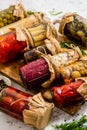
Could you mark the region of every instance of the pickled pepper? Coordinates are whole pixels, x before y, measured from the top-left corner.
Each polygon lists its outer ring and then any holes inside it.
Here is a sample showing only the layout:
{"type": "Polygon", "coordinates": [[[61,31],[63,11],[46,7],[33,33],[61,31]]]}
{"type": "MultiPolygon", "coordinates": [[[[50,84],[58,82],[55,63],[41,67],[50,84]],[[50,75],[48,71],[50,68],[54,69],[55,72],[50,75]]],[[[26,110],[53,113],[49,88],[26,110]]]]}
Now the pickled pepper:
{"type": "Polygon", "coordinates": [[[67,84],[60,86],[54,86],[52,89],[52,94],[56,105],[58,106],[62,106],[66,105],[70,103],[77,102],[83,99],[83,98],[77,91],[78,88],[82,85],[83,81],[82,80],[78,80],[80,81],[73,82],[69,84],[67,84]]]}
{"type": "MultiPolygon", "coordinates": [[[[23,21],[23,25],[21,20],[21,22],[16,24],[15,26],[14,22],[11,27],[9,24],[9,29],[7,26],[6,30],[2,28],[0,37],[0,61],[1,63],[5,63],[10,61],[16,57],[18,53],[23,52],[27,50],[29,50],[38,46],[42,44],[43,44],[44,40],[47,39],[52,39],[52,38],[56,40],[57,43],[56,37],[57,39],[57,32],[55,28],[52,23],[43,19],[43,15],[36,13],[31,16],[35,16],[33,17],[31,17],[29,23],[28,20],[30,19],[24,20],[23,21]],[[13,29],[14,31],[15,29],[14,33],[15,32],[13,37],[13,29]],[[10,33],[7,33],[8,32],[10,33]]],[[[15,7],[16,9],[14,11],[14,15],[18,15],[17,16],[21,15],[25,14],[25,12],[21,12],[21,11],[22,10],[18,8],[18,5],[15,7]]],[[[22,5],[19,5],[20,7],[21,8],[23,8],[22,5]]],[[[23,16],[19,16],[21,17],[23,16]]]]}
{"type": "Polygon", "coordinates": [[[17,30],[11,31],[8,33],[4,34],[0,36],[0,61],[1,63],[5,63],[12,60],[13,59],[17,56],[17,54],[21,52],[26,48],[28,49],[33,48],[44,42],[42,42],[46,37],[46,27],[47,27],[45,23],[42,23],[38,24],[36,27],[36,25],[30,28],[24,28],[23,30],[19,28],[15,29],[17,30]],[[37,27],[39,32],[40,30],[40,32],[41,33],[37,32],[37,27]]]}
{"type": "Polygon", "coordinates": [[[17,54],[23,50],[25,49],[23,48],[25,48],[27,44],[25,40],[23,41],[18,41],[16,38],[16,31],[12,31],[8,33],[1,36],[0,37],[0,61],[1,63],[5,63],[12,60],[13,59],[17,56],[17,54]]]}
{"type": "Polygon", "coordinates": [[[11,115],[20,119],[25,123],[31,125],[32,125],[38,129],[43,129],[48,123],[51,116],[52,112],[54,106],[53,103],[49,103],[45,101],[41,95],[41,93],[37,94],[38,95],[33,96],[27,93],[12,87],[7,85],[8,84],[5,84],[4,80],[0,80],[0,109],[11,115]],[[49,109],[49,113],[48,111],[49,109]],[[46,121],[45,119],[46,117],[46,121]]]}
{"type": "Polygon", "coordinates": [[[86,19],[75,13],[68,13],[70,14],[65,14],[62,19],[60,23],[59,30],[60,33],[63,34],[71,40],[75,42],[79,45],[82,45],[83,47],[87,47],[87,19],[86,19]]]}

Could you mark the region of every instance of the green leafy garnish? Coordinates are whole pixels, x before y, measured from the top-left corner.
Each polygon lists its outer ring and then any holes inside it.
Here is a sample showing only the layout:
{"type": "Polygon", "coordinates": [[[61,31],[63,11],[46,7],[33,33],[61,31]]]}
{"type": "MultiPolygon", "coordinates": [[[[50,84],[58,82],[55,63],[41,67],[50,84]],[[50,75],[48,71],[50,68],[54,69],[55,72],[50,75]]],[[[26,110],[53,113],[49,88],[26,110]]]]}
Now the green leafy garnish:
{"type": "Polygon", "coordinates": [[[27,10],[28,15],[31,15],[35,13],[40,13],[40,12],[28,11],[27,10]]]}
{"type": "MultiPolygon", "coordinates": [[[[60,44],[62,48],[65,48],[72,49],[76,44],[72,42],[61,42],[60,44]]],[[[86,50],[84,49],[81,48],[83,47],[79,47],[82,53],[82,55],[87,55],[86,50]]]]}
{"type": "Polygon", "coordinates": [[[76,120],[71,122],[58,125],[53,126],[54,129],[52,130],[87,130],[87,125],[85,124],[87,121],[87,117],[85,116],[82,117],[78,120],[76,120]]]}
{"type": "Polygon", "coordinates": [[[60,44],[62,48],[66,48],[71,49],[72,48],[71,45],[75,45],[69,42],[61,42],[60,44]]]}
{"type": "Polygon", "coordinates": [[[49,10],[49,14],[53,16],[54,16],[58,15],[62,13],[62,11],[59,11],[59,12],[54,9],[50,11],[49,10]]]}
{"type": "Polygon", "coordinates": [[[81,51],[83,55],[87,55],[87,54],[84,49],[81,49],[81,51]]]}
{"type": "Polygon", "coordinates": [[[29,14],[27,15],[30,15],[35,14],[33,13],[35,12],[31,11],[26,12],[29,14]]]}

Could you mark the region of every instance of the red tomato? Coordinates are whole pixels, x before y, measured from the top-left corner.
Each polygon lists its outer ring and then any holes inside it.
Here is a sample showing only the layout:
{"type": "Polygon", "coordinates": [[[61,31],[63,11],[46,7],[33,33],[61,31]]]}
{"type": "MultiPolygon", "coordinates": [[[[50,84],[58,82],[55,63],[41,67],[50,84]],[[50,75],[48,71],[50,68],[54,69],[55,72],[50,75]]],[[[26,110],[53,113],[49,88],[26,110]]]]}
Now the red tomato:
{"type": "Polygon", "coordinates": [[[3,97],[1,101],[3,102],[5,106],[7,105],[8,106],[12,105],[11,104],[14,100],[12,97],[8,96],[4,97],[3,97]]]}
{"type": "Polygon", "coordinates": [[[9,87],[4,90],[5,95],[9,96],[14,97],[17,95],[17,92],[15,88],[9,87]]]}
{"type": "Polygon", "coordinates": [[[15,101],[11,106],[12,110],[18,113],[22,113],[22,111],[26,106],[25,102],[22,100],[18,100],[20,101],[15,101]]]}

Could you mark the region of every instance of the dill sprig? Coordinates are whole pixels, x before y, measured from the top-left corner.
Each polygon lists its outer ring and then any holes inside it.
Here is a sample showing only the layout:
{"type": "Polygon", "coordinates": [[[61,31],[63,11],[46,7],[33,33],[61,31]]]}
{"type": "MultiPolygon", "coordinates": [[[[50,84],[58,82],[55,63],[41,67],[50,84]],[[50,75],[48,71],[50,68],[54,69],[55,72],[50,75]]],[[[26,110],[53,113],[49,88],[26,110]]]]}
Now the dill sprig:
{"type": "Polygon", "coordinates": [[[87,122],[87,117],[85,116],[82,117],[78,120],[67,123],[65,123],[58,125],[53,126],[54,130],[87,130],[87,125],[85,125],[83,124],[87,122]]]}

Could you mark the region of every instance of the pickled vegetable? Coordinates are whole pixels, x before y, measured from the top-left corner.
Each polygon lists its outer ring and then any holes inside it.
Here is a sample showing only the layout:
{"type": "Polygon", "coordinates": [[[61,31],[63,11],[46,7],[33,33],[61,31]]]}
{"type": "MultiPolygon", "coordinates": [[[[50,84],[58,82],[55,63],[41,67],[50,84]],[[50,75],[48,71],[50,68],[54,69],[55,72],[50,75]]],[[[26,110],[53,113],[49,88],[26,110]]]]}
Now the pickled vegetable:
{"type": "Polygon", "coordinates": [[[28,37],[30,38],[31,35],[31,40],[29,38],[30,45],[31,48],[37,47],[38,46],[42,44],[43,44],[43,40],[46,39],[47,28],[47,24],[45,23],[41,23],[39,24],[34,26],[30,28],[28,28],[28,32],[30,32],[28,34],[30,33],[30,37],[29,34],[28,37]]]}
{"type": "Polygon", "coordinates": [[[55,86],[52,88],[52,92],[54,100],[57,106],[63,106],[73,102],[75,102],[83,99],[83,98],[77,91],[77,90],[81,85],[81,84],[84,82],[80,80],[80,81],[73,82],[69,84],[67,84],[60,86],[56,87],[58,86],[55,86]]]}
{"type": "MultiPolygon", "coordinates": [[[[45,48],[43,46],[39,46],[39,49],[38,47],[35,49],[33,49],[24,53],[24,58],[27,64],[29,62],[37,59],[41,57],[39,56],[43,53],[46,53],[43,51],[47,51],[43,49],[45,48]]],[[[44,44],[44,46],[45,46],[45,45],[44,44]]]]}
{"type": "Polygon", "coordinates": [[[65,82],[67,83],[68,79],[70,81],[71,78],[72,80],[71,81],[75,79],[76,78],[82,77],[83,76],[87,76],[87,70],[86,61],[84,60],[80,60],[76,62],[74,62],[74,63],[64,67],[61,67],[60,70],[61,75],[65,82]]]}
{"type": "Polygon", "coordinates": [[[26,93],[16,89],[16,88],[11,87],[5,84],[3,80],[0,80],[0,89],[1,87],[0,91],[1,95],[0,96],[0,109],[4,110],[5,111],[6,109],[6,112],[9,111],[13,113],[12,115],[15,116],[20,117],[18,118],[22,119],[22,112],[23,110],[28,108],[28,104],[30,100],[32,97],[32,95],[26,93]]]}
{"type": "Polygon", "coordinates": [[[38,43],[43,44],[44,39],[46,39],[46,25],[45,23],[41,23],[36,26],[34,26],[30,28],[23,28],[25,29],[16,28],[16,30],[12,31],[11,31],[8,33],[4,34],[0,36],[0,61],[1,63],[5,63],[10,61],[16,57],[18,53],[19,53],[25,50],[28,50],[35,47],[40,46],[36,43],[40,42],[38,43]],[[34,28],[36,31],[37,29],[38,28],[40,32],[43,32],[44,29],[45,34],[42,35],[41,33],[37,33],[37,30],[34,34],[35,35],[36,35],[37,38],[35,40],[35,36],[34,38],[33,33],[34,28]]]}
{"type": "Polygon", "coordinates": [[[12,23],[24,18],[27,17],[27,14],[24,8],[23,9],[23,5],[19,4],[15,5],[12,5],[8,8],[4,10],[1,10],[0,13],[0,28],[12,23]]]}
{"type": "Polygon", "coordinates": [[[87,19],[84,18],[79,15],[74,13],[72,13],[68,14],[64,15],[64,16],[61,21],[60,23],[59,32],[63,34],[73,41],[77,42],[78,45],[82,45],[83,47],[87,47],[87,19]]]}
{"type": "Polygon", "coordinates": [[[50,75],[50,73],[48,65],[46,61],[42,58],[38,59],[29,63],[24,65],[25,66],[20,67],[20,71],[21,77],[25,85],[28,89],[33,89],[34,87],[34,90],[39,90],[40,85],[44,82],[49,79],[50,75]]]}
{"type": "MultiPolygon", "coordinates": [[[[41,55],[44,54],[51,54],[52,55],[57,53],[55,50],[56,50],[56,48],[53,44],[49,43],[45,44],[43,44],[35,48],[24,53],[24,58],[27,64],[29,62],[37,59],[40,58],[41,55]],[[56,52],[54,54],[53,52],[54,50],[56,52]],[[52,52],[52,48],[53,50],[52,52]]],[[[45,42],[44,40],[43,42],[45,42]]]]}
{"type": "Polygon", "coordinates": [[[5,63],[9,61],[10,61],[16,57],[18,53],[22,51],[27,45],[26,41],[18,41],[16,38],[16,31],[12,31],[8,33],[1,36],[0,37],[0,61],[1,63],[5,63]]]}
{"type": "Polygon", "coordinates": [[[52,56],[50,55],[42,55],[42,57],[38,59],[24,65],[25,66],[20,67],[20,71],[21,77],[25,85],[28,89],[32,89],[34,88],[35,90],[36,86],[42,86],[46,88],[50,86],[51,86],[52,82],[55,80],[59,79],[60,75],[60,67],[66,65],[67,65],[76,61],[79,59],[80,55],[73,50],[70,50],[66,52],[62,52],[52,56]]]}
{"type": "MultiPolygon", "coordinates": [[[[1,28],[0,29],[0,35],[8,32],[12,30],[10,29],[13,29],[17,27],[24,28],[22,27],[27,28],[28,28],[38,24],[42,21],[43,21],[43,17],[42,14],[37,15],[36,13],[27,17],[17,21],[17,22],[7,25],[9,26],[5,26],[1,28]]],[[[12,18],[14,22],[14,20],[16,19],[12,18]]],[[[6,19],[3,20],[6,22],[6,19]]],[[[1,19],[2,19],[2,18],[1,17],[1,19]]]]}
{"type": "Polygon", "coordinates": [[[22,120],[25,124],[32,125],[38,129],[44,129],[44,128],[48,123],[51,116],[52,112],[54,106],[53,103],[49,103],[45,101],[41,95],[41,93],[38,94],[32,97],[33,96],[27,93],[12,87],[5,84],[4,80],[0,80],[0,109],[6,112],[11,115],[16,117],[22,120]]]}

